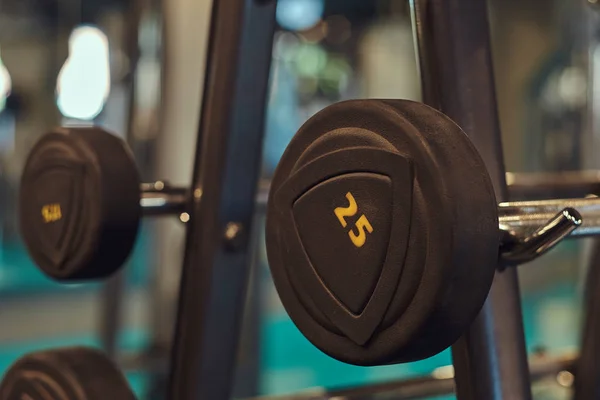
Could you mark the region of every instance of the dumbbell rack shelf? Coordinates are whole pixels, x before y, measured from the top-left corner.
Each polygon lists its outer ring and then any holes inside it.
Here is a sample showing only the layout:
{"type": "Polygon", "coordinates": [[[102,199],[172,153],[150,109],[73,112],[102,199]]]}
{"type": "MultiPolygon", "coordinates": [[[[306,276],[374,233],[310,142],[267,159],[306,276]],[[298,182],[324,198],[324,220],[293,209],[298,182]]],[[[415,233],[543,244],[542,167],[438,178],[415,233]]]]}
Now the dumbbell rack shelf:
{"type": "MultiPolygon", "coordinates": [[[[359,365],[378,365],[426,358],[452,345],[454,379],[426,378],[418,383],[424,391],[442,384],[444,392],[455,389],[458,400],[531,400],[531,378],[543,373],[528,367],[517,273],[515,266],[538,257],[565,238],[600,235],[600,198],[583,196],[597,193],[597,175],[583,174],[568,184],[554,185],[556,176],[505,175],[492,68],[486,1],[480,0],[413,0],[412,5],[425,104],[398,100],[352,101],[328,107],[326,112],[306,123],[292,141],[275,172],[267,210],[267,252],[275,284],[287,312],[312,343],[334,358],[359,365]],[[336,282],[345,273],[344,299],[327,285],[311,263],[298,221],[310,220],[307,238],[325,254],[323,265],[344,268],[331,270],[336,282]],[[556,191],[582,198],[509,202],[512,188],[527,197],[556,191]],[[351,225],[345,234],[331,234],[320,215],[336,215],[343,229],[354,215],[358,236],[351,225]],[[376,233],[351,193],[338,188],[357,187],[372,212],[376,233]],[[381,246],[365,246],[366,230],[373,236],[387,232],[381,246]],[[345,193],[349,204],[331,209],[332,194],[345,193]],[[376,272],[375,286],[367,287],[362,277],[376,272]],[[306,201],[308,192],[326,194],[315,202],[306,201]],[[354,304],[367,288],[365,304],[354,304]],[[346,272],[357,265],[361,270],[353,275],[346,272]],[[323,246],[323,238],[336,245],[323,246]]],[[[65,257],[70,247],[57,246],[61,241],[47,241],[37,254],[40,262],[50,261],[45,271],[66,278],[104,277],[117,270],[133,245],[140,217],[179,214],[187,232],[166,399],[175,400],[226,400],[232,397],[237,352],[249,272],[254,259],[256,213],[266,207],[266,189],[258,192],[266,99],[274,29],[275,0],[222,0],[213,2],[203,97],[192,181],[188,188],[176,188],[161,182],[139,185],[139,175],[124,145],[101,130],[59,129],[36,148],[62,169],[62,186],[43,179],[49,197],[78,192],[60,189],[75,184],[103,196],[81,196],[96,200],[84,214],[90,222],[89,246],[74,246],[77,257],[65,257]],[[87,155],[94,155],[98,143],[107,152],[119,151],[120,168],[100,157],[86,168],[78,168],[87,155]],[[70,156],[78,174],[70,177],[57,149],[70,156]]],[[[69,218],[67,203],[51,199],[38,205],[37,185],[21,185],[21,199],[31,207],[20,207],[24,220],[41,221],[39,229],[30,229],[31,243],[36,244],[44,231],[52,239],[69,218]]],[[[575,376],[576,400],[593,400],[600,370],[596,363],[597,334],[587,334],[575,376]]],[[[593,312],[587,312],[586,332],[595,332],[598,323],[593,312]]],[[[540,370],[571,368],[570,363],[548,361],[540,370]]],[[[346,393],[376,391],[381,387],[373,386],[346,393]]],[[[33,167],[31,179],[44,176],[33,167]]],[[[31,157],[34,167],[42,159],[31,157]]],[[[76,240],[84,235],[73,230],[76,240]]]]}
{"type": "MultiPolygon", "coordinates": [[[[539,197],[549,191],[548,182],[558,182],[558,186],[551,189],[554,194],[574,193],[589,197],[544,200],[503,202],[499,204],[499,228],[517,238],[524,238],[543,226],[556,216],[566,209],[574,209],[582,217],[582,224],[568,234],[573,237],[600,235],[600,199],[590,193],[599,192],[593,188],[600,187],[600,174],[594,170],[586,173],[573,173],[568,175],[572,178],[565,178],[563,174],[531,174],[525,173],[513,174],[507,174],[507,178],[519,181],[519,186],[514,188],[509,183],[508,187],[510,194],[527,192],[530,197],[539,197]],[[542,178],[542,185],[536,186],[536,180],[542,178]],[[562,179],[573,179],[576,181],[566,181],[562,179]]],[[[175,215],[189,211],[189,206],[192,200],[189,189],[182,187],[173,187],[163,181],[141,184],[140,191],[141,195],[140,203],[144,216],[175,215]]],[[[269,188],[268,184],[264,184],[258,192],[255,202],[256,210],[263,210],[266,206],[269,188]]]]}
{"type": "MultiPolygon", "coordinates": [[[[253,260],[248,237],[251,232],[254,212],[263,205],[256,200],[265,110],[265,102],[274,27],[275,2],[271,0],[224,0],[213,3],[204,90],[193,179],[187,201],[178,194],[155,193],[144,195],[141,203],[145,213],[189,212],[189,221],[167,399],[176,400],[230,399],[234,378],[234,364],[241,322],[247,274],[253,260]],[[234,224],[245,238],[235,247],[228,245],[225,229],[234,224]]],[[[413,0],[412,4],[425,103],[442,111],[462,127],[483,157],[496,193],[500,217],[499,241],[512,243],[511,253],[521,246],[522,261],[550,247],[564,237],[597,234],[600,230],[599,200],[591,199],[506,203],[510,199],[504,167],[493,76],[486,2],[481,0],[413,0]]],[[[452,348],[456,389],[458,400],[531,400],[530,374],[525,346],[517,272],[500,261],[488,301],[469,330],[452,348]]],[[[597,192],[591,175],[558,188],[551,179],[540,177],[533,182],[511,177],[508,183],[529,199],[531,191],[576,190],[574,196],[597,192]]],[[[481,268],[496,268],[492,264],[481,268]]]]}
{"type": "MultiPolygon", "coordinates": [[[[444,366],[436,370],[437,372],[430,375],[416,377],[402,380],[355,387],[328,390],[319,388],[309,389],[304,393],[299,393],[291,395],[256,397],[248,400],[335,400],[341,398],[347,400],[371,398],[381,398],[399,400],[407,400],[424,399],[452,394],[455,388],[454,381],[454,375],[452,366],[444,366]]],[[[530,360],[530,368],[531,378],[533,382],[555,377],[559,384],[568,388],[572,385],[573,371],[576,359],[571,353],[558,357],[543,356],[530,360]]]]}

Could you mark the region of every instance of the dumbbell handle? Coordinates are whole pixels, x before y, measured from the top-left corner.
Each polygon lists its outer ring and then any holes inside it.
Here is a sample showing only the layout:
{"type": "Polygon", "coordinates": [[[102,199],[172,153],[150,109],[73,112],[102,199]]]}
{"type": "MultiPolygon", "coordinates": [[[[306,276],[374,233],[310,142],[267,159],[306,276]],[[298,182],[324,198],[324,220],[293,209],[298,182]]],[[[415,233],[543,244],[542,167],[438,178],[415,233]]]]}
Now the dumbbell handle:
{"type": "Polygon", "coordinates": [[[180,214],[186,211],[189,200],[189,193],[188,189],[180,187],[173,187],[162,181],[150,183],[143,183],[140,188],[140,203],[144,216],[154,216],[180,214]]]}
{"type": "Polygon", "coordinates": [[[600,198],[594,196],[580,199],[565,199],[513,202],[499,203],[499,226],[503,235],[501,247],[503,258],[510,263],[517,264],[529,261],[544,253],[567,236],[578,237],[600,235],[600,198]]]}
{"type": "MultiPolygon", "coordinates": [[[[573,209],[580,214],[583,221],[581,226],[576,225],[567,235],[574,236],[585,236],[600,235],[600,199],[596,197],[577,199],[566,199],[508,202],[499,204],[499,222],[500,230],[515,240],[523,240],[538,230],[566,209],[573,209]]],[[[144,215],[151,216],[176,214],[185,212],[189,201],[189,189],[182,187],[174,187],[162,181],[150,183],[143,183],[140,188],[141,195],[140,200],[144,215]]],[[[268,185],[263,185],[258,192],[257,201],[259,209],[264,208],[268,195],[268,185]]]]}
{"type": "MultiPolygon", "coordinates": [[[[587,194],[597,192],[600,188],[600,171],[577,171],[575,172],[547,173],[507,173],[506,178],[511,195],[520,198],[537,198],[549,196],[583,196],[587,194]]],[[[187,206],[189,193],[188,189],[181,187],[173,187],[162,180],[150,183],[142,183],[141,188],[141,205],[144,211],[144,215],[158,215],[175,214],[185,212],[187,206]]],[[[268,182],[261,182],[257,197],[257,208],[263,211],[267,201],[269,188],[268,182]]]]}
{"type": "Polygon", "coordinates": [[[565,210],[575,210],[581,217],[582,223],[576,227],[570,234],[570,236],[589,236],[600,235],[600,198],[596,197],[590,197],[578,199],[562,199],[550,200],[530,201],[508,202],[499,204],[499,221],[500,229],[516,237],[525,237],[529,235],[545,224],[550,220],[565,210]]]}
{"type": "MultiPolygon", "coordinates": [[[[600,235],[600,198],[596,197],[589,198],[525,201],[500,203],[498,208],[501,248],[501,256],[508,264],[520,264],[531,260],[546,252],[567,236],[575,237],[600,235]]],[[[145,216],[154,216],[180,214],[185,212],[189,203],[189,190],[181,187],[173,187],[162,181],[151,183],[145,183],[141,185],[140,203],[145,216]]],[[[268,186],[263,186],[258,192],[257,203],[259,210],[263,207],[267,200],[268,186]]]]}

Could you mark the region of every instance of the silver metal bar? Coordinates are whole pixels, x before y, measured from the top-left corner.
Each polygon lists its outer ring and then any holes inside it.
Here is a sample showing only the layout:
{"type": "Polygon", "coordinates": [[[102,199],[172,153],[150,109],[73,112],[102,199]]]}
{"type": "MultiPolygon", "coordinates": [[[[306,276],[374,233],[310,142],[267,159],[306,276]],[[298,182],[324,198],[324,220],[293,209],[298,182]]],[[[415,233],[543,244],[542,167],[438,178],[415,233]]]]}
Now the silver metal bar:
{"type": "Polygon", "coordinates": [[[140,188],[140,203],[144,216],[154,216],[180,214],[185,212],[189,203],[189,192],[186,188],[172,187],[162,181],[158,181],[151,183],[143,183],[140,188]]]}
{"type": "Polygon", "coordinates": [[[583,223],[581,216],[575,209],[570,208],[566,208],[536,230],[531,234],[523,238],[517,236],[515,241],[504,241],[501,245],[502,258],[507,264],[516,265],[522,264],[530,261],[542,255],[552,248],[570,234],[583,223]]]}
{"type": "MultiPolygon", "coordinates": [[[[515,241],[523,241],[540,229],[536,236],[538,240],[548,237],[548,233],[557,234],[554,230],[548,231],[548,224],[566,209],[572,209],[581,216],[582,222],[569,232],[567,236],[576,237],[600,235],[600,198],[593,196],[585,198],[541,200],[508,202],[500,203],[498,207],[499,219],[499,228],[515,241]]],[[[144,214],[153,216],[182,213],[186,211],[189,200],[189,192],[186,188],[178,187],[173,187],[162,181],[151,183],[143,183],[140,188],[141,192],[140,201],[144,214]]],[[[269,186],[267,182],[261,182],[256,200],[258,210],[264,210],[268,196],[269,186]]],[[[536,174],[511,174],[522,182],[529,181],[535,188],[536,174]]],[[[574,222],[568,219],[563,222],[574,222]]],[[[527,243],[532,244],[530,237],[527,243]]],[[[546,183],[546,178],[540,179],[546,183]]],[[[556,178],[546,177],[551,180],[556,178]]],[[[591,177],[591,174],[583,174],[591,177]]],[[[545,187],[545,183],[541,186],[545,187]]],[[[569,186],[573,188],[577,186],[569,186]]]]}
{"type": "Polygon", "coordinates": [[[524,238],[532,234],[541,227],[545,225],[557,215],[567,209],[575,209],[580,215],[583,223],[570,233],[569,237],[576,237],[600,235],[600,200],[597,196],[579,199],[564,199],[533,201],[513,202],[500,203],[498,208],[499,214],[499,226],[501,230],[517,238],[524,238]]]}

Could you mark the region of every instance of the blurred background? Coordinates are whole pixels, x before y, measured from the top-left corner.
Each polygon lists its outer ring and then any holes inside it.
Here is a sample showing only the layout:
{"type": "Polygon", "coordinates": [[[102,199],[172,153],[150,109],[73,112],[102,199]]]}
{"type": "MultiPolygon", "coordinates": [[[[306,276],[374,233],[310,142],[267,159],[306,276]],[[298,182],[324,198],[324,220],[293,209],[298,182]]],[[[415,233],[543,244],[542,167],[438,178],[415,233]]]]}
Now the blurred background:
{"type": "MultiPolygon", "coordinates": [[[[33,143],[50,128],[62,124],[99,124],[129,141],[145,181],[164,179],[177,186],[190,184],[202,89],[211,0],[0,0],[0,372],[26,351],[61,345],[85,344],[102,348],[122,364],[141,399],[161,398],[164,387],[183,249],[184,222],[170,219],[145,221],[135,251],[123,273],[102,284],[61,286],[39,273],[28,257],[19,236],[16,215],[18,184],[24,160],[33,143]]],[[[507,170],[513,172],[600,170],[600,85],[600,7],[595,0],[489,0],[495,70],[507,170]]],[[[307,118],[331,103],[356,97],[421,99],[408,0],[278,0],[263,167],[263,184],[267,183],[289,139],[307,118]]],[[[318,351],[299,333],[282,308],[271,281],[260,226],[256,229],[256,255],[249,291],[237,375],[236,397],[274,395],[383,382],[430,373],[446,374],[451,361],[449,351],[419,363],[364,369],[338,363],[318,351]]],[[[538,261],[520,268],[527,345],[533,357],[576,352],[580,334],[581,296],[591,242],[566,242],[538,261]]],[[[567,399],[572,380],[552,377],[535,384],[535,399],[567,399]]]]}

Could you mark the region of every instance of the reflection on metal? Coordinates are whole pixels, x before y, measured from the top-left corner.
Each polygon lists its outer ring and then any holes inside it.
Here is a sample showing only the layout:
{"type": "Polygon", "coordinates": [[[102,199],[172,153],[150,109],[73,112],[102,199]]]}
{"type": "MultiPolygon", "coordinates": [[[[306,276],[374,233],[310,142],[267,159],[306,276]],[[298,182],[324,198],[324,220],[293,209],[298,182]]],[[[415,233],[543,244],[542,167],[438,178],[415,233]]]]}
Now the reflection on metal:
{"type": "Polygon", "coordinates": [[[574,208],[566,208],[542,225],[530,235],[519,238],[515,241],[508,241],[502,244],[502,259],[509,264],[516,265],[528,262],[540,256],[552,248],[581,225],[582,221],[581,215],[574,208]]]}
{"type": "Polygon", "coordinates": [[[564,387],[572,387],[574,382],[574,374],[568,371],[561,371],[557,374],[556,379],[558,384],[564,387]]]}
{"type": "Polygon", "coordinates": [[[243,243],[244,239],[244,229],[242,224],[238,222],[230,222],[226,224],[224,234],[224,238],[226,246],[229,251],[235,251],[241,247],[243,243]]]}
{"type": "Polygon", "coordinates": [[[515,202],[508,202],[499,204],[499,225],[501,230],[506,232],[516,238],[524,238],[533,234],[540,227],[545,225],[558,214],[567,208],[576,210],[582,220],[580,225],[570,233],[569,237],[576,237],[600,235],[600,198],[593,197],[578,199],[564,199],[533,201],[515,202]]]}
{"type": "Polygon", "coordinates": [[[140,202],[144,216],[153,216],[166,215],[181,214],[185,213],[188,203],[188,189],[176,187],[171,187],[166,183],[162,181],[158,181],[153,183],[143,183],[140,188],[141,193],[140,202]]]}
{"type": "MultiPolygon", "coordinates": [[[[281,396],[266,396],[254,398],[253,400],[326,400],[341,399],[354,400],[370,398],[403,400],[420,399],[452,394],[454,390],[454,373],[438,378],[432,375],[386,383],[370,385],[354,388],[331,390],[327,390],[323,388],[314,388],[303,393],[281,396]]],[[[572,372],[576,357],[572,353],[556,358],[552,358],[545,356],[537,357],[530,359],[530,373],[532,381],[540,380],[554,375],[561,386],[572,385],[574,377],[572,372]]],[[[445,371],[453,371],[452,365],[439,368],[445,371]]]]}
{"type": "Polygon", "coordinates": [[[179,218],[181,222],[185,223],[189,222],[190,217],[189,213],[185,212],[181,214],[179,218]]]}
{"type": "Polygon", "coordinates": [[[158,181],[147,183],[142,183],[140,187],[140,191],[146,193],[157,192],[161,192],[165,190],[174,190],[167,182],[160,180],[158,181]]]}

